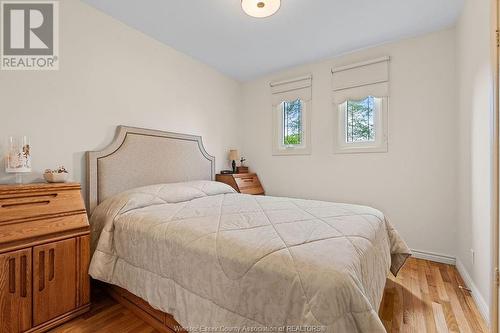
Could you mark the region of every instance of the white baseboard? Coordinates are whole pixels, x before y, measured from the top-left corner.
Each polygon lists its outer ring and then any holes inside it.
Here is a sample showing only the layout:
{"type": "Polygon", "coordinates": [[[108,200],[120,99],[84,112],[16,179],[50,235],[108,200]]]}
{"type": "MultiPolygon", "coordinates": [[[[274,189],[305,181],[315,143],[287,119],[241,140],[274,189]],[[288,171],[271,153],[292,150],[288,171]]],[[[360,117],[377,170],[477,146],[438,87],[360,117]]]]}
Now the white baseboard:
{"type": "Polygon", "coordinates": [[[441,254],[425,251],[415,249],[411,249],[412,253],[412,256],[419,259],[423,259],[436,262],[448,264],[452,265],[456,265],[456,258],[448,255],[441,254]]]}
{"type": "Polygon", "coordinates": [[[482,296],[469,274],[465,267],[461,262],[461,261],[457,259],[456,266],[457,269],[465,283],[467,288],[470,288],[472,296],[477,306],[479,311],[488,325],[489,325],[490,321],[489,310],[489,306],[482,296]]]}
{"type": "Polygon", "coordinates": [[[451,256],[435,253],[421,250],[411,249],[413,257],[446,264],[455,265],[465,284],[471,291],[472,296],[477,306],[479,311],[483,317],[486,322],[489,323],[489,306],[487,302],[486,302],[476,286],[473,281],[465,267],[461,262],[461,261],[451,256]]]}
{"type": "Polygon", "coordinates": [[[486,302],[476,286],[473,281],[465,267],[461,262],[461,261],[451,256],[420,250],[412,249],[413,257],[446,264],[455,265],[466,285],[465,287],[470,288],[472,296],[477,306],[479,311],[487,323],[489,323],[489,306],[487,302],[486,302]]]}

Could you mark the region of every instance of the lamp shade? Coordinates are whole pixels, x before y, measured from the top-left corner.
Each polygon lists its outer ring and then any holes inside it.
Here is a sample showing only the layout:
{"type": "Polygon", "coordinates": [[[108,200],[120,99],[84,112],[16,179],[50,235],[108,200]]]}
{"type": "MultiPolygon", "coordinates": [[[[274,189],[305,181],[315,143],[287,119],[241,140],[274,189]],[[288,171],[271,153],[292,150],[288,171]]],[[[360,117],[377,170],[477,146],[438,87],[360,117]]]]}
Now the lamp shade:
{"type": "Polygon", "coordinates": [[[240,158],[238,151],[239,150],[230,150],[229,153],[229,160],[231,161],[235,160],[239,160],[240,158]]]}

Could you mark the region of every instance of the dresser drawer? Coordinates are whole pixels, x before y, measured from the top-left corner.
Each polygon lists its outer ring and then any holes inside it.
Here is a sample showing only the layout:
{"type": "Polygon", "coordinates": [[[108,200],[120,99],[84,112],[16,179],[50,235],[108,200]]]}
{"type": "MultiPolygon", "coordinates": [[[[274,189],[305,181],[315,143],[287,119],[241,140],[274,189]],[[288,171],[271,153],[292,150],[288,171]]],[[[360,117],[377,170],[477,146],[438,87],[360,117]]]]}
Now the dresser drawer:
{"type": "Polygon", "coordinates": [[[50,218],[41,220],[25,221],[17,223],[0,224],[0,253],[5,249],[20,243],[49,237],[51,235],[62,235],[66,233],[84,232],[88,230],[89,226],[87,215],[83,212],[82,214],[50,218]]]}
{"type": "Polygon", "coordinates": [[[72,212],[84,212],[82,198],[79,190],[66,190],[60,191],[52,190],[36,192],[12,194],[0,194],[0,224],[4,223],[53,215],[72,212]]]}
{"type": "Polygon", "coordinates": [[[235,174],[234,177],[236,184],[237,184],[240,191],[246,188],[258,187],[262,186],[256,174],[235,174]]]}
{"type": "Polygon", "coordinates": [[[88,219],[78,183],[33,183],[29,184],[0,184],[0,332],[45,332],[90,309],[90,281],[88,273],[88,267],[90,260],[90,243],[88,219]],[[1,279],[6,277],[10,278],[9,288],[4,288],[6,284],[1,279]],[[7,273],[5,275],[5,258],[8,258],[7,273]]]}

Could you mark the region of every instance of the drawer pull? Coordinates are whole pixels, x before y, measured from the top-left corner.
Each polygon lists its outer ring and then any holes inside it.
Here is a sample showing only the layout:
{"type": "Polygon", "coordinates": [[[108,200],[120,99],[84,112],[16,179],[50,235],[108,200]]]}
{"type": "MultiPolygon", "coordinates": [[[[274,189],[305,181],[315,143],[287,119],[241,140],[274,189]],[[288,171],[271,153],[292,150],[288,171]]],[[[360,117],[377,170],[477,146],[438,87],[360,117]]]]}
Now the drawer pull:
{"type": "Polygon", "coordinates": [[[45,252],[43,251],[42,250],[39,254],[39,291],[42,291],[45,287],[45,252]]]}
{"type": "Polygon", "coordinates": [[[27,268],[27,259],[25,254],[21,258],[21,262],[20,283],[20,287],[21,289],[20,294],[23,298],[27,297],[27,280],[28,278],[27,273],[28,275],[27,268]]]}
{"type": "Polygon", "coordinates": [[[9,266],[9,292],[13,294],[16,292],[16,283],[15,278],[16,280],[15,267],[15,258],[12,258],[8,260],[9,266]]]}
{"type": "Polygon", "coordinates": [[[41,201],[23,202],[18,203],[2,204],[1,207],[4,208],[14,208],[22,206],[37,206],[46,205],[50,204],[50,200],[45,200],[41,201]]]}
{"type": "Polygon", "coordinates": [[[55,273],[55,254],[54,249],[50,249],[49,252],[49,281],[51,281],[54,279],[55,273]]]}
{"type": "Polygon", "coordinates": [[[22,195],[18,196],[6,197],[0,199],[0,202],[12,201],[13,200],[18,201],[21,199],[28,199],[32,198],[40,200],[41,199],[47,200],[48,199],[54,198],[58,196],[58,193],[53,193],[49,194],[38,194],[22,195]]]}

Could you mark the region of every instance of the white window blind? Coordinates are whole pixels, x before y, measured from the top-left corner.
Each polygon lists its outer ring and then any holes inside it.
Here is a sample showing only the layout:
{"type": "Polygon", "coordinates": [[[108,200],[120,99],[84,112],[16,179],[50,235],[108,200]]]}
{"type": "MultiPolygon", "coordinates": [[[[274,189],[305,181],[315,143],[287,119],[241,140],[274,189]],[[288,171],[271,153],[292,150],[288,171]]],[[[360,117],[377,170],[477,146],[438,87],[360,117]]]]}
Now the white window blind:
{"type": "Polygon", "coordinates": [[[344,66],[332,68],[332,72],[333,100],[335,104],[341,104],[348,100],[360,100],[368,96],[381,97],[389,97],[389,57],[382,57],[376,59],[344,66]]]}
{"type": "Polygon", "coordinates": [[[310,129],[312,104],[312,75],[306,75],[281,81],[270,82],[270,86],[272,99],[273,121],[273,155],[302,155],[311,153],[311,133],[310,129]]]}
{"type": "Polygon", "coordinates": [[[280,104],[285,101],[290,101],[299,99],[305,101],[310,101],[312,97],[312,76],[310,75],[303,76],[287,80],[272,82],[270,83],[272,98],[272,103],[274,107],[280,104]]]}

